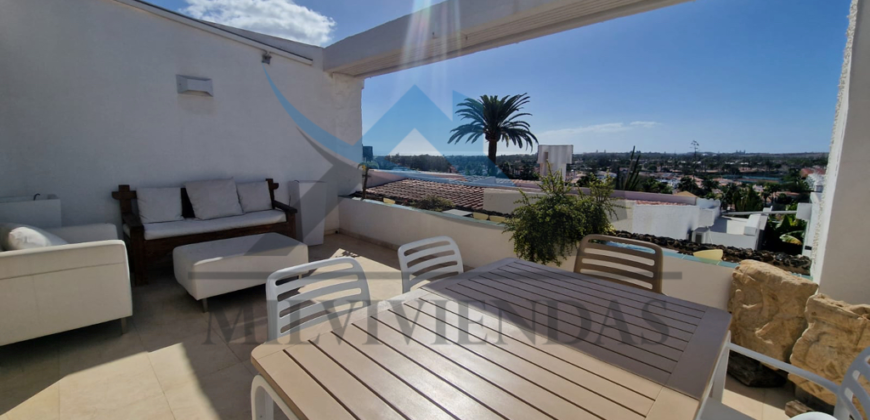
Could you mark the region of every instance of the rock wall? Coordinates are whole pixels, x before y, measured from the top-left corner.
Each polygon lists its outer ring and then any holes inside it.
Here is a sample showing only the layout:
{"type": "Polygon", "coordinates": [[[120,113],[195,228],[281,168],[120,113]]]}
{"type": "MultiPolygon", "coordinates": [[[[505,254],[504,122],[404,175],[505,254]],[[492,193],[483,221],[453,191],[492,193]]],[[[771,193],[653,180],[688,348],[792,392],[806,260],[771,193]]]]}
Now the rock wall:
{"type": "MultiPolygon", "coordinates": [[[[841,383],[848,367],[861,351],[870,346],[870,305],[853,305],[831,299],[824,295],[817,295],[808,300],[806,307],[806,318],[810,326],[797,341],[794,346],[790,361],[792,365],[818,374],[838,384],[841,383]]],[[[817,385],[791,374],[788,378],[802,389],[831,405],[835,405],[836,399],[832,393],[817,385]]],[[[865,380],[862,385],[870,392],[870,384],[865,380]]]]}
{"type": "Polygon", "coordinates": [[[665,248],[672,249],[680,253],[690,255],[698,251],[713,249],[723,249],[723,260],[738,263],[744,260],[753,260],[765,262],[788,271],[800,274],[809,274],[812,260],[805,256],[799,255],[791,255],[781,252],[775,252],[710,244],[701,244],[690,241],[643,234],[639,234],[623,231],[616,231],[614,236],[640,240],[654,243],[665,248]]]}
{"type": "Polygon", "coordinates": [[[817,292],[818,285],[810,281],[793,275],[783,270],[762,262],[751,260],[743,260],[733,273],[728,310],[733,315],[731,327],[732,342],[739,345],[780,360],[787,361],[795,343],[807,327],[807,321],[804,315],[804,310],[807,300],[817,292]]]}

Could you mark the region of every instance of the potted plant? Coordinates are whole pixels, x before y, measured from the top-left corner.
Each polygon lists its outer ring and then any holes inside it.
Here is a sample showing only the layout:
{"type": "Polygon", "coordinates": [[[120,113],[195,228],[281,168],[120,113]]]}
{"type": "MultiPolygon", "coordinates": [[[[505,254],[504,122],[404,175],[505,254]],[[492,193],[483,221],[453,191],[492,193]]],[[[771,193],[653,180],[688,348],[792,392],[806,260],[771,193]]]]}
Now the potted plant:
{"type": "Polygon", "coordinates": [[[523,259],[542,264],[554,263],[560,266],[562,261],[575,253],[579,242],[587,234],[610,234],[613,229],[609,219],[614,214],[616,205],[611,197],[613,186],[609,179],[605,181],[594,180],[589,185],[590,191],[588,195],[563,181],[559,172],[542,177],[541,185],[544,195],[530,197],[521,191],[522,197],[517,203],[521,204],[505,222],[504,232],[510,232],[516,254],[523,259]]]}

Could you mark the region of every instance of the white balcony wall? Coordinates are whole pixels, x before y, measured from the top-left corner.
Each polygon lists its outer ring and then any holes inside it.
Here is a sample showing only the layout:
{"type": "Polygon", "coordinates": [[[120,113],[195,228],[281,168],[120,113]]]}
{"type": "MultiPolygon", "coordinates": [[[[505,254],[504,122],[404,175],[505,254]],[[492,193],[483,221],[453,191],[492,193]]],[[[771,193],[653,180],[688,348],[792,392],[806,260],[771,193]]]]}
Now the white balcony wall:
{"type": "Polygon", "coordinates": [[[870,190],[867,183],[870,178],[870,116],[870,35],[870,12],[870,6],[867,2],[855,0],[852,6],[839,95],[824,189],[819,204],[821,214],[813,231],[813,257],[812,276],[819,283],[820,291],[836,299],[855,304],[870,304],[870,288],[867,283],[870,261],[867,257],[866,239],[870,236],[870,225],[866,211],[870,206],[870,190]]]}
{"type": "MultiPolygon", "coordinates": [[[[279,103],[266,78],[264,68],[288,100],[306,116],[328,132],[351,144],[361,138],[361,79],[323,73],[321,48],[286,41],[285,47],[314,60],[311,65],[273,54],[270,65],[260,64],[263,50],[112,0],[43,0],[4,2],[0,16],[0,186],[0,196],[32,195],[39,192],[55,192],[63,202],[64,225],[100,222],[119,222],[119,206],[109,195],[120,183],[138,187],[179,186],[183,181],[233,177],[243,182],[271,177],[281,184],[277,198],[287,202],[289,180],[327,180],[327,209],[336,207],[335,196],[352,192],[359,183],[359,173],[354,164],[334,166],[309,143],[279,103]],[[176,74],[212,79],[214,97],[178,94],[176,88],[176,74]]],[[[327,220],[326,230],[338,229],[338,214],[333,210],[327,220]]]]}
{"type": "MultiPolygon", "coordinates": [[[[455,240],[461,252],[464,264],[471,267],[478,267],[507,257],[516,257],[509,234],[503,232],[503,227],[498,224],[414,209],[367,200],[340,198],[339,203],[341,232],[373,241],[381,245],[396,248],[406,243],[434,236],[447,235],[455,240]]],[[[732,268],[669,256],[664,257],[664,294],[726,310],[729,295],[732,268]]],[[[559,268],[573,270],[574,258],[570,257],[559,268]]]]}

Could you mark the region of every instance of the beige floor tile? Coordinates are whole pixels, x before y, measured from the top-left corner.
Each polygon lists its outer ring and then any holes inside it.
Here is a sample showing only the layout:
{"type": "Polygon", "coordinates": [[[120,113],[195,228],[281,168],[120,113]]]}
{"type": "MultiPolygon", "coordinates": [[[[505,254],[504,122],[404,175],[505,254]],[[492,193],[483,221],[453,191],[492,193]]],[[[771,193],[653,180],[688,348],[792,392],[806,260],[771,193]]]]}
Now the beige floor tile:
{"type": "Polygon", "coordinates": [[[154,351],[180,342],[187,338],[201,334],[209,331],[208,319],[201,315],[196,316],[190,316],[180,317],[174,321],[168,319],[161,322],[134,320],[141,341],[146,351],[154,351]]]}
{"type": "Polygon", "coordinates": [[[190,337],[179,343],[156,350],[148,354],[151,364],[164,391],[188,382],[193,381],[234,365],[240,362],[222,339],[207,333],[203,333],[190,337]]]}
{"type": "Polygon", "coordinates": [[[258,375],[260,374],[257,370],[256,368],[250,360],[249,360],[242,362],[242,363],[252,375],[258,375]]]}
{"type": "Polygon", "coordinates": [[[116,420],[120,419],[129,420],[174,420],[175,418],[171,411],[165,396],[161,394],[156,396],[139,401],[129,405],[112,410],[105,411],[97,413],[89,420],[116,420]]]}
{"type": "Polygon", "coordinates": [[[224,420],[247,420],[251,418],[250,407],[250,386],[254,375],[240,363],[231,367],[201,378],[197,381],[192,381],[166,391],[166,396],[173,413],[176,419],[197,420],[219,419],[224,420]]]}
{"type": "Polygon", "coordinates": [[[268,331],[267,333],[268,321],[266,317],[262,317],[257,319],[246,322],[240,322],[231,328],[221,328],[216,323],[212,324],[212,330],[216,336],[225,340],[229,348],[240,362],[250,361],[250,355],[254,348],[267,341],[268,331]]]}
{"type": "Polygon", "coordinates": [[[779,388],[771,388],[765,389],[762,417],[763,420],[787,420],[790,418],[785,415],[784,410],[786,403],[795,400],[794,391],[788,387],[781,387],[779,388]]]}
{"type": "MultiPolygon", "coordinates": [[[[59,385],[53,384],[32,396],[28,399],[10,410],[6,414],[7,420],[27,420],[32,419],[47,420],[60,419],[59,404],[59,385]]],[[[9,392],[16,392],[14,390],[9,392]]]]}
{"type": "Polygon", "coordinates": [[[4,414],[34,397],[55,384],[60,380],[58,342],[57,334],[32,340],[12,344],[0,347],[0,414],[4,414]]]}
{"type": "Polygon", "coordinates": [[[162,390],[146,354],[139,354],[127,358],[114,361],[66,376],[60,382],[60,411],[62,419],[87,419],[105,414],[144,400],[162,395],[162,390]]]}
{"type": "Polygon", "coordinates": [[[59,351],[59,367],[61,376],[64,376],[139,354],[144,354],[145,350],[140,339],[138,332],[133,324],[129,324],[127,333],[121,335],[119,322],[115,321],[64,333],[59,351]]]}
{"type": "Polygon", "coordinates": [[[58,335],[53,335],[22,342],[0,346],[0,394],[10,389],[30,384],[50,385],[59,379],[59,357],[58,346],[60,342],[58,335]]]}
{"type": "Polygon", "coordinates": [[[758,420],[762,419],[763,413],[764,389],[747,387],[735,379],[730,376],[726,376],[726,388],[723,397],[723,403],[728,406],[735,409],[746,415],[758,420]]]}

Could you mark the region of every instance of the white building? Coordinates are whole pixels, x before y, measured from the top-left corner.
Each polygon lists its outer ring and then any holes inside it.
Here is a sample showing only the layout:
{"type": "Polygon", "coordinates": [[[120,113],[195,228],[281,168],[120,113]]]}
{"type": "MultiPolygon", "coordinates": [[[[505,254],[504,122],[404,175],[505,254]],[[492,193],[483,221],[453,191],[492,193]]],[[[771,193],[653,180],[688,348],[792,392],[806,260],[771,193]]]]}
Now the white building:
{"type": "Polygon", "coordinates": [[[812,173],[807,176],[806,181],[809,187],[812,192],[819,193],[823,192],[825,183],[825,175],[817,173],[812,173]]]}

